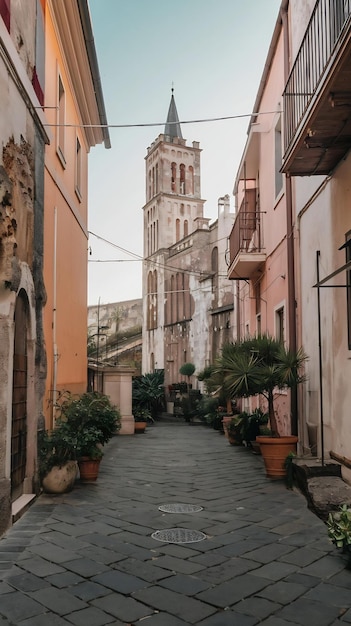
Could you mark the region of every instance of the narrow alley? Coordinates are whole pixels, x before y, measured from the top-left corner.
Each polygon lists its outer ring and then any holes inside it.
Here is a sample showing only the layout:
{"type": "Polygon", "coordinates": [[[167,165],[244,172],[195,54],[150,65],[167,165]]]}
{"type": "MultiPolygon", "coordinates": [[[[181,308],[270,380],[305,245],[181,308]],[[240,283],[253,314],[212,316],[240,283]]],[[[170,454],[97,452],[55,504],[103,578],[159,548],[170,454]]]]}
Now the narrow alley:
{"type": "Polygon", "coordinates": [[[351,572],[345,569],[343,558],[329,541],[324,523],[308,510],[305,499],[298,491],[289,491],[283,483],[265,479],[262,459],[242,447],[230,446],[224,436],[203,426],[158,422],[141,435],[130,437],[117,436],[106,447],[97,484],[76,484],[73,491],[63,496],[42,495],[0,541],[0,626],[58,626],[68,624],[91,626],[115,625],[176,626],[195,624],[202,626],[293,626],[323,626],[351,623],[351,572]],[[166,535],[152,535],[166,530],[166,535]]]}

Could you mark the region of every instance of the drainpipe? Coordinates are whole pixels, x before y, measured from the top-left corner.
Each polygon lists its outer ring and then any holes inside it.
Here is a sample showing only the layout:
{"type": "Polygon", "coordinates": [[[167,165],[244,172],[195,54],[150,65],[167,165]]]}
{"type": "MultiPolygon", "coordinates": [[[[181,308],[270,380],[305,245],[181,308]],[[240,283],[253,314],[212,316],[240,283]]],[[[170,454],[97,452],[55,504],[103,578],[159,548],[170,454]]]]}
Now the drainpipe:
{"type": "Polygon", "coordinates": [[[52,425],[54,428],[56,419],[57,383],[57,364],[58,360],[57,356],[56,329],[57,286],[57,208],[55,205],[54,210],[54,229],[53,264],[53,300],[52,323],[53,362],[52,367],[52,425]]]}
{"type": "MultiPolygon", "coordinates": [[[[294,249],[294,226],[292,196],[292,183],[290,175],[286,173],[285,180],[286,214],[287,230],[287,266],[288,288],[288,319],[289,331],[288,335],[289,343],[289,349],[294,352],[297,348],[296,333],[297,335],[296,320],[295,274],[294,249]]],[[[281,15],[283,28],[284,46],[284,71],[285,83],[287,82],[290,69],[290,54],[289,31],[288,12],[289,0],[284,0],[281,5],[281,15]]],[[[291,389],[291,405],[290,409],[291,415],[291,432],[294,436],[298,434],[298,415],[297,388],[296,386],[291,389]]]]}

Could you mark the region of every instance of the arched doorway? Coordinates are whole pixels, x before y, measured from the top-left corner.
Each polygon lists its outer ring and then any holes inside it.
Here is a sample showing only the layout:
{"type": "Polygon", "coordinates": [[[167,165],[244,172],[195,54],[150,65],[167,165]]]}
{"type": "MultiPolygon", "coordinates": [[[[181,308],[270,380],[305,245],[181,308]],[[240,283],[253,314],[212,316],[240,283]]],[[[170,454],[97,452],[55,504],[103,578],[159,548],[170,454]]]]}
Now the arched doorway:
{"type": "Polygon", "coordinates": [[[28,314],[29,309],[27,297],[25,292],[21,289],[16,300],[14,320],[15,324],[14,339],[13,374],[12,407],[11,461],[11,495],[13,501],[22,494],[26,470],[27,456],[26,452],[27,448],[27,371],[28,367],[27,360],[28,314]]]}

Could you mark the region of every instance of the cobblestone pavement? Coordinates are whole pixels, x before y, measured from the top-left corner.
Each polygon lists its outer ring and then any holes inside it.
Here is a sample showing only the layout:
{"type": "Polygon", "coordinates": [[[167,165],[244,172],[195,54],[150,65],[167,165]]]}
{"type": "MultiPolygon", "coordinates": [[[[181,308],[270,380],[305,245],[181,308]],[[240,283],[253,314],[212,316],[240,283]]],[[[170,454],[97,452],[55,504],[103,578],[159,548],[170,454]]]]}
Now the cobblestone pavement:
{"type": "Polygon", "coordinates": [[[86,626],[121,625],[156,626],[181,626],[191,624],[206,626],[251,626],[259,623],[265,626],[322,626],[351,623],[351,572],[345,569],[343,558],[329,542],[325,525],[307,509],[305,499],[300,493],[287,490],[283,483],[265,479],[262,459],[241,447],[231,447],[224,436],[203,426],[191,426],[182,422],[178,424],[155,423],[145,434],[132,437],[117,436],[107,445],[97,484],[77,485],[71,493],[55,497],[42,495],[0,541],[0,626],[58,626],[70,624],[86,626]],[[180,544],[159,542],[151,536],[156,530],[182,528],[205,533],[206,539],[194,543],[180,544]],[[175,503],[198,505],[203,510],[193,513],[163,513],[158,506],[175,503]]]}

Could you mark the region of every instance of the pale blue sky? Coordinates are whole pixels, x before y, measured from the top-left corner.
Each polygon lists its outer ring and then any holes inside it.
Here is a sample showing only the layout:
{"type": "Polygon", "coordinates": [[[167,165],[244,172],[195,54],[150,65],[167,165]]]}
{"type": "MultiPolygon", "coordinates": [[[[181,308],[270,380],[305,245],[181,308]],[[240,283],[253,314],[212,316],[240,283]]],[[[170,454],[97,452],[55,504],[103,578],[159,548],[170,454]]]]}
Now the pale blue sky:
{"type": "MultiPolygon", "coordinates": [[[[143,206],[145,202],[145,159],[147,148],[164,129],[173,83],[175,100],[180,121],[249,114],[252,110],[277,17],[281,0],[110,0],[89,0],[108,122],[114,124],[163,123],[159,127],[110,129],[112,149],[106,151],[101,145],[92,149],[89,159],[89,230],[142,258],[143,206]]],[[[205,204],[205,216],[216,219],[218,198],[228,193],[231,197],[235,175],[245,143],[249,117],[243,119],[182,125],[182,133],[187,142],[198,141],[203,151],[201,157],[201,189],[205,204]]],[[[141,297],[141,262],[92,236],[89,243],[92,249],[89,265],[89,304],[115,302],[141,297]],[[119,259],[114,263],[97,263],[93,261],[119,259]]]]}

